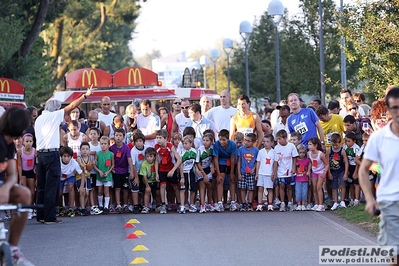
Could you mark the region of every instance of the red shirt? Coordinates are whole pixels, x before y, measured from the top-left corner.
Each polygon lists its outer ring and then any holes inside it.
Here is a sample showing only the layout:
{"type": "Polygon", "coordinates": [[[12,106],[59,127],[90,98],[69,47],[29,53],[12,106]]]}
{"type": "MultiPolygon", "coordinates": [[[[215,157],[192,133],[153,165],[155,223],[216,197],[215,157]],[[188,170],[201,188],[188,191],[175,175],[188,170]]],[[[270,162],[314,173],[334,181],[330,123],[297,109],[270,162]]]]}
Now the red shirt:
{"type": "Polygon", "coordinates": [[[171,150],[173,146],[172,143],[168,142],[166,143],[166,147],[162,147],[158,144],[155,144],[154,148],[155,148],[158,154],[159,158],[159,172],[168,172],[172,170],[174,166],[173,162],[172,161],[171,150]]]}

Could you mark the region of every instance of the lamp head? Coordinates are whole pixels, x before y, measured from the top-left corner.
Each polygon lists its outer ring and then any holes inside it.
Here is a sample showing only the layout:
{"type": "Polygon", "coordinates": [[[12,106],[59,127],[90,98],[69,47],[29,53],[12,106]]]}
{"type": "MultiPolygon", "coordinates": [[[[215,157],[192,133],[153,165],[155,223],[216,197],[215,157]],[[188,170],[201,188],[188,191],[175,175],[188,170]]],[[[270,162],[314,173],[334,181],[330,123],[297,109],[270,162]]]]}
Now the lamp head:
{"type": "Polygon", "coordinates": [[[268,15],[272,17],[274,24],[277,26],[281,20],[281,19],[284,14],[284,7],[281,1],[279,0],[273,0],[269,3],[268,8],[268,15]]]}
{"type": "Polygon", "coordinates": [[[230,54],[231,50],[232,52],[233,47],[233,43],[231,39],[227,38],[223,40],[223,50],[224,50],[226,54],[230,54]]]}
{"type": "Polygon", "coordinates": [[[210,52],[210,57],[213,62],[216,62],[218,60],[219,56],[219,51],[216,49],[212,49],[210,52]]]}
{"type": "Polygon", "coordinates": [[[246,42],[247,41],[252,33],[252,28],[251,24],[247,21],[242,21],[240,24],[240,34],[243,38],[246,42]]]}

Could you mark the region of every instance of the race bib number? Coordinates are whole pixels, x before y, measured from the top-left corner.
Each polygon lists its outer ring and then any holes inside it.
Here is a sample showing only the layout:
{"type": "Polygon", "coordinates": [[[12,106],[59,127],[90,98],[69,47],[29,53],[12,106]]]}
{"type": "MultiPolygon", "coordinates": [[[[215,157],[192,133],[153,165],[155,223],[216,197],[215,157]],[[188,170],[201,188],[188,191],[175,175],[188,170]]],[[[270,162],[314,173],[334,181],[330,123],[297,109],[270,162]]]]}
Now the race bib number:
{"type": "Polygon", "coordinates": [[[230,159],[226,159],[226,166],[231,166],[231,160],[230,159]]]}
{"type": "Polygon", "coordinates": [[[331,144],[331,136],[334,134],[338,134],[338,132],[333,132],[326,134],[326,144],[331,144]]]}
{"type": "Polygon", "coordinates": [[[77,153],[75,151],[73,154],[73,158],[76,159],[77,157],[77,153]]]}
{"type": "Polygon", "coordinates": [[[106,167],[110,167],[111,165],[111,160],[110,159],[106,159],[105,164],[106,167]]]}
{"type": "Polygon", "coordinates": [[[248,134],[249,133],[253,133],[254,131],[254,129],[252,128],[240,128],[239,131],[240,132],[244,134],[244,136],[248,134]]]}
{"type": "Polygon", "coordinates": [[[339,154],[338,153],[334,153],[333,158],[336,162],[339,158],[339,154]]]}
{"type": "Polygon", "coordinates": [[[121,158],[122,154],[122,153],[119,149],[116,153],[116,157],[119,158],[121,158]]]}
{"type": "Polygon", "coordinates": [[[301,134],[306,134],[304,133],[308,132],[308,128],[306,124],[304,122],[300,122],[302,123],[297,124],[294,128],[295,131],[301,134]]]}
{"type": "Polygon", "coordinates": [[[27,162],[27,166],[30,166],[28,167],[33,166],[33,159],[28,159],[27,162]]]}
{"type": "Polygon", "coordinates": [[[138,154],[138,158],[140,161],[144,160],[144,155],[142,154],[138,154]]]}
{"type": "Polygon", "coordinates": [[[318,161],[316,160],[312,160],[312,163],[313,167],[317,167],[318,165],[318,161]]]}

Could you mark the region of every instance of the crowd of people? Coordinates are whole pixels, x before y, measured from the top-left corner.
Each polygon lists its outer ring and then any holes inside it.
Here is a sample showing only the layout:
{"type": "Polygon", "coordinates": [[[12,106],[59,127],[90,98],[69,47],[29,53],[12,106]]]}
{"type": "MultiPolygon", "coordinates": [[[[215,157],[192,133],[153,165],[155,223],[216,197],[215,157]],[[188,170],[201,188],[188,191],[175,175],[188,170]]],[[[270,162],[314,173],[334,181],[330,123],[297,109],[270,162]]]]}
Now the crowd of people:
{"type": "MultiPolygon", "coordinates": [[[[231,105],[229,92],[225,91],[220,92],[220,106],[211,107],[211,101],[204,96],[198,104],[186,99],[174,99],[171,111],[162,106],[155,112],[149,99],[127,106],[125,116],[111,111],[112,99],[105,97],[101,100],[101,109],[89,111],[87,118],[78,106],[93,93],[95,89],[89,88],[86,93],[64,108],[58,100],[52,99],[48,100],[42,112],[29,107],[30,117],[29,126],[22,137],[15,140],[18,183],[30,190],[29,203],[43,204],[44,208],[29,214],[29,218],[35,215],[37,221],[46,224],[59,224],[63,222],[59,217],[79,215],[83,216],[113,213],[138,213],[147,214],[153,210],[162,214],[173,211],[183,214],[187,211],[199,213],[229,211],[319,211],[332,210],[358,205],[364,195],[368,200],[377,198],[376,189],[381,171],[380,162],[376,156],[363,157],[370,135],[385,127],[393,117],[386,99],[375,101],[371,107],[365,103],[365,96],[361,93],[352,94],[347,88],[340,92],[340,101],[333,100],[324,107],[319,99],[314,99],[307,107],[297,93],[290,93],[285,101],[273,105],[268,97],[264,97],[264,110],[259,114],[251,110],[251,102],[248,96],[242,94],[238,99],[236,108],[231,105]],[[367,160],[368,167],[367,171],[361,167],[363,158],[367,160]],[[367,176],[367,185],[363,181],[358,177],[363,174],[367,176]],[[362,192],[363,186],[367,186],[366,191],[362,192]]],[[[390,87],[394,99],[399,98],[397,87],[390,87]]],[[[22,134],[13,133],[14,138],[22,134]]]]}

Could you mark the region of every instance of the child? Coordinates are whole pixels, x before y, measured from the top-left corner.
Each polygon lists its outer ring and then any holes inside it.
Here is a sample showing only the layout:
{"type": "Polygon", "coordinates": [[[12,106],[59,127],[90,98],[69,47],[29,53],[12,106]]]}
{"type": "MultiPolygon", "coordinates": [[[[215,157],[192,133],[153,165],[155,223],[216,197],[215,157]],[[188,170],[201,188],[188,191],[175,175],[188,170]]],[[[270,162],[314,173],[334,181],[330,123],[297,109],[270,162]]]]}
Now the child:
{"type": "MultiPolygon", "coordinates": [[[[32,198],[31,201],[32,205],[35,201],[34,199],[35,189],[35,164],[34,166],[36,155],[36,149],[32,147],[33,143],[33,135],[29,133],[25,133],[22,138],[22,145],[23,145],[21,149],[17,150],[18,161],[18,165],[19,183],[22,185],[26,186],[30,189],[32,198]]],[[[32,214],[30,211],[28,214],[28,219],[32,219],[32,214]]]]}
{"type": "Polygon", "coordinates": [[[212,134],[206,133],[203,137],[203,145],[200,146],[197,152],[196,162],[198,170],[199,170],[197,174],[199,187],[200,197],[200,202],[201,206],[200,209],[200,213],[206,213],[205,202],[205,190],[207,190],[208,203],[211,204],[212,194],[212,179],[214,171],[214,167],[212,163],[213,155],[213,145],[214,139],[212,134]]]}
{"type": "Polygon", "coordinates": [[[349,167],[348,163],[348,159],[345,151],[341,145],[341,138],[340,134],[334,133],[330,136],[331,148],[327,149],[326,156],[329,160],[330,170],[328,176],[328,186],[332,191],[334,203],[331,210],[335,210],[339,207],[346,208],[344,200],[346,193],[346,182],[348,178],[348,171],[349,167]],[[338,191],[339,187],[341,190],[341,201],[338,205],[338,191]]]}
{"type": "Polygon", "coordinates": [[[294,144],[296,148],[301,142],[302,140],[302,135],[298,132],[294,132],[290,134],[290,142],[294,144]]]}
{"type": "Polygon", "coordinates": [[[311,162],[307,156],[307,151],[306,147],[302,144],[298,144],[297,148],[299,156],[296,163],[295,192],[296,197],[297,205],[296,211],[306,211],[306,201],[307,201],[309,177],[311,173],[311,162]]]}
{"type": "Polygon", "coordinates": [[[253,195],[255,187],[255,171],[256,169],[255,164],[257,156],[259,151],[257,147],[254,147],[254,143],[258,140],[254,133],[248,133],[244,138],[245,144],[237,150],[238,163],[237,161],[238,175],[238,187],[240,191],[241,197],[243,201],[243,206],[242,211],[253,211],[252,205],[253,195]],[[248,191],[248,199],[246,204],[245,199],[248,191]]]}
{"type": "MultiPolygon", "coordinates": [[[[60,149],[61,162],[60,193],[60,201],[63,193],[64,186],[67,185],[69,193],[69,207],[67,215],[72,218],[75,216],[74,206],[75,198],[74,188],[75,180],[75,172],[82,174],[82,170],[76,161],[72,159],[73,155],[73,151],[71,147],[65,146],[60,149]]],[[[62,207],[59,212],[60,216],[64,215],[65,211],[62,207]]]]}
{"type": "Polygon", "coordinates": [[[160,188],[161,202],[162,203],[160,213],[165,214],[167,213],[166,204],[165,205],[166,199],[166,184],[168,179],[172,186],[177,186],[178,182],[178,173],[177,169],[181,163],[181,158],[177,152],[175,148],[171,143],[167,141],[168,137],[168,130],[162,129],[157,131],[156,135],[156,139],[157,143],[154,147],[156,149],[158,156],[159,167],[158,171],[160,184],[160,188]],[[171,154],[173,154],[176,160],[175,164],[173,164],[171,154]]]}
{"type": "Polygon", "coordinates": [[[287,189],[288,203],[289,210],[291,211],[295,208],[293,206],[292,189],[291,185],[293,175],[295,175],[296,161],[298,154],[297,150],[293,143],[287,142],[287,132],[283,129],[276,132],[277,141],[278,143],[275,148],[275,157],[273,173],[277,178],[278,182],[280,197],[281,202],[279,212],[285,212],[285,189],[287,189]]]}
{"type": "Polygon", "coordinates": [[[325,180],[327,174],[329,170],[329,166],[328,161],[323,151],[321,142],[318,138],[314,137],[309,139],[308,144],[308,157],[311,161],[312,165],[312,182],[315,200],[315,204],[311,209],[319,212],[321,211],[325,211],[325,208],[323,204],[324,200],[323,184],[325,180]]]}
{"type": "Polygon", "coordinates": [[[176,132],[174,134],[173,132],[172,139],[172,143],[176,150],[179,152],[178,148],[180,143],[181,143],[182,139],[182,135],[180,133],[176,132]]]}
{"type": "Polygon", "coordinates": [[[81,168],[83,172],[82,174],[75,174],[76,182],[76,186],[79,193],[79,203],[80,205],[79,214],[83,216],[87,216],[88,214],[85,207],[89,196],[89,192],[91,188],[90,172],[93,168],[90,156],[90,146],[88,142],[82,142],[80,147],[81,155],[77,157],[77,162],[81,168]]]}
{"type": "MultiPolygon", "coordinates": [[[[224,180],[226,175],[229,174],[229,180],[233,180],[234,184],[230,183],[230,191],[231,195],[235,195],[234,167],[231,166],[235,164],[236,143],[229,139],[229,131],[225,129],[221,129],[218,134],[219,140],[215,144],[213,150],[213,163],[215,167],[216,177],[213,181],[216,185],[217,194],[217,198],[218,202],[215,207],[215,210],[219,212],[224,211],[224,207],[222,202],[223,192],[223,186],[224,180]]],[[[232,197],[231,204],[236,204],[232,197]]]]}
{"type": "Polygon", "coordinates": [[[154,199],[159,199],[159,180],[157,177],[155,169],[156,169],[155,162],[157,153],[155,149],[151,147],[145,149],[145,160],[141,164],[139,174],[142,178],[142,182],[145,187],[144,196],[144,206],[141,212],[143,214],[147,214],[150,210],[148,206],[150,201],[151,195],[152,194],[154,199]]]}
{"type": "Polygon", "coordinates": [[[349,184],[350,194],[351,199],[349,205],[350,206],[355,206],[359,204],[360,192],[360,188],[358,178],[358,168],[355,161],[356,154],[360,152],[360,147],[356,143],[356,134],[353,132],[347,132],[345,136],[345,143],[344,148],[347,155],[349,164],[348,177],[347,183],[349,184]]]}
{"type": "MultiPolygon", "coordinates": [[[[231,200],[230,207],[230,211],[241,210],[243,205],[242,206],[243,200],[241,199],[241,195],[240,193],[236,193],[234,192],[238,190],[236,180],[234,180],[234,182],[232,186],[234,186],[233,194],[232,192],[231,194],[230,184],[228,176],[226,175],[224,183],[224,192],[223,196],[227,199],[228,191],[230,188],[230,194],[231,200]],[[237,200],[238,204],[234,201],[237,196],[237,200]]],[[[238,132],[238,131],[234,133],[234,141],[236,144],[237,151],[242,145],[243,147],[244,138],[244,134],[241,132],[238,132]]],[[[234,164],[234,171],[235,177],[238,176],[238,171],[237,164],[234,164]]],[[[235,162],[239,161],[238,160],[238,158],[236,154],[235,156],[235,162]]]]}
{"type": "Polygon", "coordinates": [[[128,199],[129,179],[133,181],[133,188],[132,186],[134,208],[137,214],[139,209],[138,204],[139,180],[136,169],[132,162],[131,152],[126,143],[124,143],[125,137],[125,133],[124,129],[120,128],[116,128],[114,131],[115,144],[109,148],[114,155],[113,182],[113,186],[115,190],[116,211],[120,214],[124,212],[126,213],[129,211],[127,203],[128,203],[128,199]],[[121,194],[122,189],[123,203],[122,207],[121,194]]]}
{"type": "Polygon", "coordinates": [[[267,192],[267,197],[268,207],[267,211],[274,211],[272,203],[273,201],[273,184],[276,177],[273,173],[273,168],[275,156],[275,151],[272,147],[274,141],[274,137],[270,134],[265,134],[263,143],[264,147],[259,152],[256,158],[256,171],[255,180],[257,180],[258,194],[258,203],[256,211],[263,211],[262,200],[266,188],[267,192]]]}
{"type": "Polygon", "coordinates": [[[181,203],[179,213],[184,215],[185,211],[184,203],[185,199],[185,193],[189,188],[190,200],[189,212],[197,212],[197,208],[195,206],[195,199],[197,190],[194,170],[195,168],[195,163],[197,156],[197,152],[193,147],[194,143],[194,139],[190,136],[184,136],[183,139],[183,148],[180,153],[182,164],[180,168],[180,178],[179,182],[180,196],[180,201],[181,203]]]}
{"type": "MultiPolygon", "coordinates": [[[[89,191],[89,195],[90,203],[91,207],[90,214],[97,215],[101,214],[102,212],[103,211],[98,208],[98,201],[96,184],[97,174],[97,173],[93,166],[90,172],[90,178],[92,190],[89,191]]],[[[94,166],[95,162],[95,156],[97,152],[101,151],[101,147],[99,142],[98,140],[100,136],[100,129],[93,127],[89,129],[89,135],[90,143],[89,141],[90,149],[90,159],[94,166]]]]}
{"type": "Polygon", "coordinates": [[[73,120],[68,123],[68,127],[69,133],[65,134],[63,137],[63,146],[68,146],[72,148],[73,152],[73,158],[76,159],[80,154],[80,144],[83,142],[88,142],[89,140],[85,134],[79,131],[80,130],[79,126],[79,122],[75,120],[73,120]]]}
{"type": "Polygon", "coordinates": [[[112,171],[114,167],[114,154],[109,150],[110,140],[107,136],[101,136],[100,141],[101,151],[97,152],[95,156],[95,161],[97,164],[93,166],[97,173],[96,181],[96,185],[98,189],[98,200],[100,208],[103,212],[103,214],[108,214],[109,212],[110,192],[110,188],[113,184],[112,177],[112,171]],[[103,205],[103,198],[104,200],[104,208],[103,205]],[[105,199],[103,196],[104,193],[105,199]]]}

